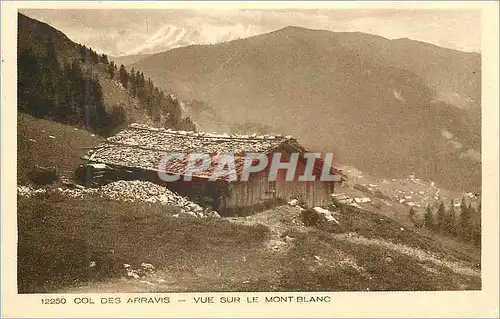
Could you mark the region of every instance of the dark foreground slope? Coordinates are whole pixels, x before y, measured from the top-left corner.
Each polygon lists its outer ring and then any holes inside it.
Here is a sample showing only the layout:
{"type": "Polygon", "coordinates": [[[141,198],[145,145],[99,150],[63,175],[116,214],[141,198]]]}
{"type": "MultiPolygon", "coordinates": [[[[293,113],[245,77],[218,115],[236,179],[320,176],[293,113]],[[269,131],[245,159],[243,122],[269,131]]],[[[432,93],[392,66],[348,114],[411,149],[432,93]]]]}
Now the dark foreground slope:
{"type": "Polygon", "coordinates": [[[480,268],[477,262],[442,248],[431,239],[423,237],[380,215],[372,213],[346,213],[339,217],[343,226],[342,230],[302,226],[297,208],[283,206],[245,218],[221,219],[200,219],[174,215],[178,213],[177,209],[142,203],[120,203],[109,200],[58,198],[55,194],[28,198],[18,198],[18,279],[20,293],[67,292],[73,293],[110,292],[255,291],[333,291],[476,290],[481,288],[480,268]],[[143,263],[151,264],[155,270],[141,274],[136,278],[128,274],[127,267],[140,270],[143,263]]]}

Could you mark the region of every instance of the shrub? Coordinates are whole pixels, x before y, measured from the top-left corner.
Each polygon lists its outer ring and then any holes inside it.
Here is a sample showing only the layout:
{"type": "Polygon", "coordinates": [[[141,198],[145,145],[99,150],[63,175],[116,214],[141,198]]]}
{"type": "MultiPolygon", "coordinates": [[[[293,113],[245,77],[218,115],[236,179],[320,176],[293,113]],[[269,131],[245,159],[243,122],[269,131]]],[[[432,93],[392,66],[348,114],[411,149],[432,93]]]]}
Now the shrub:
{"type": "Polygon", "coordinates": [[[413,221],[415,218],[416,213],[413,207],[411,207],[409,211],[409,218],[413,221]]]}
{"type": "Polygon", "coordinates": [[[57,181],[58,179],[56,168],[53,167],[47,168],[38,167],[27,173],[28,178],[33,184],[38,185],[46,185],[51,184],[57,181]]]}
{"type": "Polygon", "coordinates": [[[269,227],[266,226],[262,224],[258,224],[256,225],[252,225],[247,228],[248,234],[249,232],[250,237],[256,240],[261,240],[265,239],[269,237],[270,231],[269,227]]]}
{"type": "Polygon", "coordinates": [[[301,219],[305,226],[318,226],[322,224],[325,221],[323,216],[319,213],[317,212],[313,209],[306,209],[301,212],[301,219]]]}
{"type": "Polygon", "coordinates": [[[374,194],[374,196],[379,198],[381,199],[390,200],[390,197],[387,196],[383,194],[380,190],[376,190],[373,194],[374,194]]]}
{"type": "Polygon", "coordinates": [[[382,208],[382,204],[378,202],[372,202],[372,206],[376,208],[376,209],[380,209],[382,208]]]}
{"type": "Polygon", "coordinates": [[[424,223],[425,227],[431,230],[434,230],[436,225],[435,226],[435,221],[434,216],[431,209],[430,205],[428,205],[424,216],[424,223]]]}
{"type": "Polygon", "coordinates": [[[365,193],[371,193],[370,191],[367,187],[360,184],[356,184],[352,187],[355,189],[361,191],[365,193]]]}
{"type": "Polygon", "coordinates": [[[237,216],[242,217],[252,215],[256,213],[276,207],[281,205],[285,205],[286,201],[280,198],[274,198],[272,199],[268,199],[259,203],[247,206],[242,206],[228,207],[225,212],[223,216],[237,216]]]}

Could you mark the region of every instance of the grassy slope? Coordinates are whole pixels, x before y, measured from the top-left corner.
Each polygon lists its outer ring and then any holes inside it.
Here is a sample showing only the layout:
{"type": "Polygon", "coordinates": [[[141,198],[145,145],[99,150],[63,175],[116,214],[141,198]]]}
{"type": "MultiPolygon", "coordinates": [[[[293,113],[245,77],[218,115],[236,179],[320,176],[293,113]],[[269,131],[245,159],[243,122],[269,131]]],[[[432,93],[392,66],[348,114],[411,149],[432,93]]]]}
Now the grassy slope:
{"type": "Polygon", "coordinates": [[[433,263],[426,261],[421,262],[417,258],[401,252],[378,245],[364,245],[338,239],[334,236],[319,232],[298,236],[298,243],[288,255],[288,264],[283,265],[283,269],[290,269],[283,278],[282,290],[311,291],[392,291],[409,290],[414,291],[480,289],[481,285],[479,277],[458,275],[446,267],[437,267],[433,263]],[[346,256],[342,259],[338,256],[346,256]]]}
{"type": "MultiPolygon", "coordinates": [[[[427,230],[425,227],[418,228],[409,216],[409,207],[396,201],[390,201],[391,207],[385,204],[371,192],[365,192],[352,188],[354,182],[349,182],[335,190],[339,193],[344,193],[352,197],[363,197],[367,196],[371,198],[373,204],[361,204],[365,209],[376,212],[384,217],[387,217],[401,224],[404,228],[416,230],[420,236],[429,238],[435,243],[466,257],[466,258],[480,262],[481,258],[481,251],[473,244],[464,242],[451,237],[427,230]]],[[[402,185],[397,182],[386,184],[380,182],[380,180],[365,175],[363,179],[356,179],[366,184],[373,183],[379,183],[380,188],[384,194],[389,195],[395,190],[400,189],[410,190],[412,189],[416,192],[423,189],[416,184],[412,183],[406,183],[402,185]]],[[[444,189],[440,189],[440,195],[442,200],[448,205],[450,198],[460,198],[461,193],[444,189]]],[[[425,211],[425,205],[420,208],[415,208],[419,220],[423,220],[425,211]]],[[[439,202],[431,198],[431,205],[439,205],[439,202]]],[[[472,218],[480,218],[480,216],[476,215],[472,218]]],[[[433,209],[437,210],[437,206],[433,209]]]]}
{"type": "Polygon", "coordinates": [[[175,209],[147,204],[120,203],[98,199],[84,201],[75,199],[59,198],[53,196],[18,200],[19,250],[19,279],[21,292],[106,292],[228,291],[336,291],[397,290],[441,290],[480,289],[480,276],[455,272],[449,267],[427,260],[421,260],[405,251],[412,249],[466,269],[474,274],[479,272],[476,265],[442,249],[430,240],[410,231],[401,232],[398,224],[386,219],[380,220],[380,215],[345,212],[340,219],[344,229],[306,227],[299,224],[292,226],[291,220],[298,217],[298,211],[290,207],[281,207],[239,220],[174,218],[175,209]],[[143,279],[124,279],[123,263],[131,264],[136,269],[144,261],[156,266],[155,274],[143,279]],[[282,251],[275,251],[268,245],[276,236],[293,238],[282,251]],[[351,240],[345,234],[354,231],[365,238],[364,243],[351,240]],[[386,247],[389,242],[398,245],[401,249],[386,247]],[[91,261],[97,262],[94,268],[89,267],[91,261]]]}
{"type": "Polygon", "coordinates": [[[125,275],[123,263],[127,263],[136,268],[143,262],[150,263],[165,270],[175,271],[181,269],[191,271],[197,266],[213,265],[213,259],[234,258],[241,250],[250,251],[266,237],[267,229],[261,226],[243,226],[231,224],[224,220],[177,219],[170,215],[179,211],[175,208],[146,204],[121,203],[98,199],[92,200],[58,199],[53,196],[18,200],[18,232],[19,236],[18,257],[18,270],[19,290],[23,293],[52,291],[61,287],[81,284],[83,282],[96,281],[125,275]],[[97,264],[94,268],[88,267],[92,260],[97,264]]]}
{"type": "Polygon", "coordinates": [[[346,206],[342,207],[340,215],[336,217],[341,226],[331,224],[318,227],[306,227],[302,225],[296,209],[285,206],[248,217],[244,220],[234,220],[246,224],[262,223],[271,228],[271,238],[283,240],[287,236],[294,239],[285,251],[285,255],[281,258],[280,269],[279,290],[343,291],[384,290],[443,290],[476,289],[480,288],[479,268],[480,258],[452,250],[438,242],[432,237],[423,236],[420,232],[405,227],[384,216],[370,212],[362,211],[346,206]]]}
{"type": "MultiPolygon", "coordinates": [[[[19,273],[18,275],[20,292],[83,291],[129,291],[251,291],[326,290],[390,290],[479,289],[480,277],[453,273],[449,268],[419,261],[413,257],[382,245],[389,242],[421,250],[442,260],[464,263],[478,272],[477,258],[451,250],[427,236],[408,230],[401,232],[401,225],[384,216],[346,210],[339,219],[344,228],[336,229],[297,226],[298,211],[290,207],[280,207],[245,218],[237,218],[233,221],[172,218],[177,209],[147,204],[120,203],[102,199],[80,200],[51,195],[37,198],[18,198],[19,273]],[[147,278],[151,285],[133,279],[118,279],[124,276],[123,262],[137,267],[141,262],[149,262],[158,268],[154,278],[147,278]],[[269,248],[269,243],[282,240],[285,235],[295,238],[282,253],[269,248]],[[368,244],[349,241],[341,236],[353,231],[365,238],[368,244]],[[96,262],[96,267],[88,268],[91,261],[96,262]]],[[[43,166],[56,166],[58,170],[69,174],[79,163],[85,147],[94,146],[101,138],[65,125],[18,114],[18,175],[20,184],[25,184],[27,171],[37,164],[43,166]]]]}
{"type": "Polygon", "coordinates": [[[97,136],[93,136],[88,131],[57,123],[48,120],[38,119],[22,113],[18,113],[17,155],[18,155],[17,175],[19,184],[25,184],[28,182],[27,175],[29,171],[33,169],[37,165],[44,167],[56,167],[59,174],[69,177],[73,176],[74,171],[82,161],[80,159],[86,152],[88,148],[97,145],[102,138],[97,136]]]}

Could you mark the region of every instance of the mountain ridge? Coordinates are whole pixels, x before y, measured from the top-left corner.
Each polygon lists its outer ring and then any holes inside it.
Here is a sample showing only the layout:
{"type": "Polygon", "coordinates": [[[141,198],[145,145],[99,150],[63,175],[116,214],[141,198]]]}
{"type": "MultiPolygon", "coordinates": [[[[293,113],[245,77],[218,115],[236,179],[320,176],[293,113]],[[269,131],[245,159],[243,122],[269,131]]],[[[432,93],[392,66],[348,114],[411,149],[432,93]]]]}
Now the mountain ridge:
{"type": "MultiPolygon", "coordinates": [[[[194,45],[170,50],[150,56],[133,64],[148,74],[156,82],[175,91],[181,98],[203,100],[218,113],[220,123],[249,121],[268,126],[278,131],[294,134],[311,148],[333,150],[339,153],[339,159],[363,169],[386,176],[416,173],[429,179],[456,187],[455,174],[469,180],[459,187],[470,187],[480,184],[480,168],[475,161],[466,162],[469,152],[480,152],[480,89],[480,61],[476,55],[462,54],[446,58],[452,51],[440,51],[439,47],[421,48],[418,43],[411,42],[411,46],[405,49],[400,46],[408,41],[379,40],[385,38],[359,33],[337,33],[290,27],[265,34],[213,45],[194,45]],[[440,135],[442,129],[451,131],[457,141],[451,142],[440,135]],[[424,57],[413,55],[414,46],[425,53],[424,57]],[[460,101],[454,105],[445,99],[460,101]],[[461,93],[448,92],[451,87],[461,93]],[[385,143],[376,140],[376,136],[380,137],[385,143]],[[394,149],[402,148],[404,154],[394,149]],[[300,121],[303,125],[292,125],[300,121]]],[[[192,116],[195,121],[203,122],[203,117],[192,116]]]]}
{"type": "Polygon", "coordinates": [[[105,54],[100,55],[92,49],[74,42],[63,33],[48,24],[18,13],[18,110],[40,118],[48,118],[62,123],[83,126],[100,134],[108,134],[132,122],[140,122],[151,125],[193,129],[193,125],[188,118],[182,118],[180,103],[169,94],[165,95],[138,71],[133,69],[128,72],[124,69],[120,70],[105,54]]]}

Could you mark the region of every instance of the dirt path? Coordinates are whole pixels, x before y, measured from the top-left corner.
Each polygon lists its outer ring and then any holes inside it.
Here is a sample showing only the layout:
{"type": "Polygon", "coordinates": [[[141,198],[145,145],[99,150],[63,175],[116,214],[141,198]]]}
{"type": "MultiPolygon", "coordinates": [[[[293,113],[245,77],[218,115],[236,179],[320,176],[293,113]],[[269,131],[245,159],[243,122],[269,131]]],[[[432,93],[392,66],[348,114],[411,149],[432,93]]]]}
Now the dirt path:
{"type": "Polygon", "coordinates": [[[345,234],[341,234],[335,235],[335,238],[355,244],[380,246],[415,258],[421,261],[431,262],[437,266],[443,266],[448,268],[457,274],[480,277],[481,276],[480,271],[467,266],[463,263],[444,260],[439,259],[430,253],[417,248],[411,247],[405,245],[392,243],[393,242],[377,239],[369,239],[358,235],[354,233],[349,233],[345,234]]]}
{"type": "Polygon", "coordinates": [[[304,233],[308,231],[307,227],[303,225],[300,219],[300,212],[299,208],[290,206],[280,206],[275,208],[258,213],[245,217],[235,217],[227,218],[229,221],[245,225],[249,225],[262,224],[270,229],[270,236],[266,244],[266,248],[274,252],[285,253],[294,245],[292,243],[293,239],[285,235],[285,232],[290,231],[300,232],[304,233]]]}
{"type": "MultiPolygon", "coordinates": [[[[214,260],[205,264],[187,265],[183,269],[171,270],[159,267],[154,273],[140,279],[128,278],[113,279],[99,283],[90,283],[64,289],[60,292],[79,293],[99,292],[103,293],[126,292],[172,292],[205,291],[245,291],[245,287],[263,287],[262,291],[272,291],[273,287],[268,283],[278,283],[282,277],[282,262],[295,258],[292,262],[302,263],[313,270],[322,271],[328,268],[328,272],[354,269],[363,280],[371,280],[371,275],[365,268],[372,261],[365,258],[357,247],[370,246],[377,248],[383,258],[394,258],[399,262],[397,255],[401,254],[410,257],[430,274],[441,276],[440,268],[446,268],[455,274],[454,280],[465,282],[460,289],[471,289],[466,278],[474,278],[475,282],[480,279],[480,269],[459,260],[453,261],[434,255],[432,251],[395,243],[389,240],[380,238],[367,238],[352,232],[338,234],[324,233],[327,237],[345,242],[356,247],[343,249],[326,241],[318,240],[312,232],[314,254],[309,248],[300,255],[290,250],[300,244],[297,239],[288,237],[286,233],[299,233],[306,234],[317,229],[304,226],[300,220],[300,209],[289,206],[280,206],[251,216],[226,218],[230,222],[245,225],[261,224],[270,228],[270,234],[264,244],[251,250],[247,250],[241,245],[241,254],[218,256],[223,259],[214,260]]],[[[452,287],[453,283],[447,283],[445,278],[442,283],[436,283],[437,290],[452,287]]],[[[414,282],[419,282],[420,278],[413,278],[414,282]]]]}

